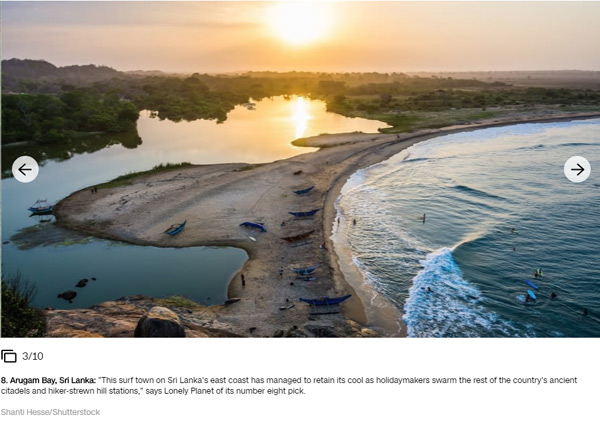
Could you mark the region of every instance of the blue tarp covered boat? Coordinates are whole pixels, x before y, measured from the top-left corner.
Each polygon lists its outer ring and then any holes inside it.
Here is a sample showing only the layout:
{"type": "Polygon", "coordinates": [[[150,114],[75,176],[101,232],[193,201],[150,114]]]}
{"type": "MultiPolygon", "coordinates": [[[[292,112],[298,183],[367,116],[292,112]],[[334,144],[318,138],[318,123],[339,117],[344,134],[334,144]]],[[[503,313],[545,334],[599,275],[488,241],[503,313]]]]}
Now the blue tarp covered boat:
{"type": "Polygon", "coordinates": [[[315,271],[319,266],[319,264],[314,265],[309,267],[299,268],[292,268],[291,270],[296,273],[299,274],[304,275],[309,274],[315,271]]]}
{"type": "Polygon", "coordinates": [[[187,220],[180,224],[175,224],[170,227],[164,232],[170,235],[175,235],[181,232],[184,228],[187,222],[187,220]]]}
{"type": "Polygon", "coordinates": [[[310,299],[300,298],[300,301],[310,304],[312,306],[318,306],[333,305],[341,303],[351,297],[351,294],[340,297],[330,298],[331,297],[326,297],[322,299],[310,299]]]}
{"type": "Polygon", "coordinates": [[[266,228],[262,225],[258,223],[248,222],[244,222],[239,225],[242,226],[257,229],[262,231],[263,232],[267,232],[266,228]]]}
{"type": "Polygon", "coordinates": [[[296,217],[311,217],[315,215],[320,209],[315,209],[310,211],[304,212],[287,212],[290,214],[296,217]]]}
{"type": "Polygon", "coordinates": [[[299,195],[303,195],[309,193],[314,187],[314,185],[305,189],[294,191],[295,194],[299,195]]]}
{"type": "Polygon", "coordinates": [[[33,214],[38,215],[42,215],[51,214],[53,210],[53,205],[49,205],[46,200],[37,200],[28,210],[33,214]]]}

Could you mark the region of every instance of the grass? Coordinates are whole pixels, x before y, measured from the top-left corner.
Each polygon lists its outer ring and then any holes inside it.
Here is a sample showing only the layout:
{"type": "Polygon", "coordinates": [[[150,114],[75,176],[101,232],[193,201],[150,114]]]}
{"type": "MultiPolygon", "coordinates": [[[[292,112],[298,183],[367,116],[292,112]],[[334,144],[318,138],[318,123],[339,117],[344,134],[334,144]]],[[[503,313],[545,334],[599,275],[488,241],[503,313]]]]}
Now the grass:
{"type": "MultiPolygon", "coordinates": [[[[457,108],[452,108],[446,104],[432,104],[430,110],[422,109],[407,109],[403,102],[406,98],[399,96],[394,96],[393,100],[387,105],[382,105],[377,96],[355,96],[347,95],[342,103],[330,102],[327,110],[350,117],[358,117],[373,120],[382,121],[393,127],[379,129],[383,133],[398,133],[409,132],[421,129],[436,128],[502,117],[508,117],[513,114],[538,113],[600,111],[600,106],[592,104],[545,103],[541,100],[537,102],[530,100],[515,100],[509,105],[481,105],[457,108]]],[[[495,96],[500,94],[492,92],[480,92],[480,94],[489,100],[498,100],[495,96]]],[[[295,145],[302,145],[301,141],[295,141],[295,145]]],[[[509,92],[505,95],[518,95],[509,92]]],[[[431,95],[439,94],[436,90],[431,95]]],[[[424,106],[428,104],[420,104],[424,106]]]]}
{"type": "Polygon", "coordinates": [[[461,109],[441,111],[414,111],[398,113],[379,113],[353,112],[352,116],[382,121],[393,127],[380,129],[380,133],[403,133],[426,128],[438,128],[466,122],[493,118],[502,116],[515,111],[507,109],[482,110],[470,108],[471,109],[461,109]]]}
{"type": "Polygon", "coordinates": [[[192,300],[179,296],[171,296],[153,300],[160,305],[181,308],[194,309],[202,306],[192,300]]]}
{"type": "Polygon", "coordinates": [[[168,163],[164,164],[164,163],[154,166],[151,170],[149,170],[138,172],[132,172],[125,174],[105,183],[101,184],[96,187],[100,188],[109,188],[127,185],[131,184],[133,180],[140,176],[144,176],[156,174],[168,171],[179,168],[186,168],[192,166],[192,164],[188,162],[183,162],[178,164],[168,163]]]}

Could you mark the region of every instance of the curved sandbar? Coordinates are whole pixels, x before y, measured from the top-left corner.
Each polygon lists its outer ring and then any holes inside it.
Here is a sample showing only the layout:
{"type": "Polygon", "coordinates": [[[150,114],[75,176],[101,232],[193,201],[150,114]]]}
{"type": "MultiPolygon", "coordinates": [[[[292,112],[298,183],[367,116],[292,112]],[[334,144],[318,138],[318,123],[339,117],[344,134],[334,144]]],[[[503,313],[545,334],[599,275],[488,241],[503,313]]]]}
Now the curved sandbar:
{"type": "Polygon", "coordinates": [[[599,117],[599,113],[496,120],[404,134],[362,134],[330,135],[298,140],[294,144],[321,147],[318,151],[262,165],[232,164],[202,165],[133,178],[127,185],[99,189],[96,195],[85,189],[74,193],[60,202],[54,210],[59,224],[98,236],[143,245],[178,247],[221,245],[241,247],[251,256],[243,270],[247,284],[243,288],[237,276],[229,286],[229,296],[242,298],[238,303],[214,309],[218,324],[240,335],[270,336],[279,330],[288,330],[294,326],[321,325],[329,326],[347,322],[346,318],[364,324],[377,323],[382,335],[398,334],[397,317],[390,326],[367,311],[364,305],[342,273],[329,236],[335,216],[334,204],[344,183],[355,171],[389,158],[414,143],[441,135],[466,130],[525,122],[544,122],[599,117]],[[307,306],[298,302],[298,298],[342,295],[348,293],[355,295],[342,306],[343,314],[320,316],[314,320],[310,320],[307,306]],[[311,282],[295,281],[290,267],[306,266],[321,263],[316,275],[320,279],[311,282]],[[313,243],[293,248],[279,238],[308,231],[314,229],[313,243]],[[269,233],[251,233],[238,225],[245,221],[262,222],[269,233]],[[313,219],[295,220],[287,211],[304,211],[323,207],[313,219]],[[174,237],[163,234],[166,227],[184,220],[188,221],[184,232],[174,237]],[[312,185],[316,187],[308,196],[297,196],[292,192],[312,185]],[[282,312],[280,307],[288,299],[296,305],[282,312]],[[279,267],[284,267],[283,276],[279,276],[279,267]]]}

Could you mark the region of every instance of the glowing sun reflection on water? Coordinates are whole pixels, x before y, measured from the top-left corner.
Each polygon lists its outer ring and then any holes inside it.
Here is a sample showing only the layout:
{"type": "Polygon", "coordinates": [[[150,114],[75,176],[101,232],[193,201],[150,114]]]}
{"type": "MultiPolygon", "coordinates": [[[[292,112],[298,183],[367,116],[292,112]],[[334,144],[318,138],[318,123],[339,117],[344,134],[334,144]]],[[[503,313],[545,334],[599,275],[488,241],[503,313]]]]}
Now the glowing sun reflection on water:
{"type": "Polygon", "coordinates": [[[293,113],[291,118],[295,123],[295,138],[299,138],[303,136],[308,126],[308,122],[312,117],[308,112],[307,106],[305,102],[303,97],[298,97],[293,107],[293,113]]]}

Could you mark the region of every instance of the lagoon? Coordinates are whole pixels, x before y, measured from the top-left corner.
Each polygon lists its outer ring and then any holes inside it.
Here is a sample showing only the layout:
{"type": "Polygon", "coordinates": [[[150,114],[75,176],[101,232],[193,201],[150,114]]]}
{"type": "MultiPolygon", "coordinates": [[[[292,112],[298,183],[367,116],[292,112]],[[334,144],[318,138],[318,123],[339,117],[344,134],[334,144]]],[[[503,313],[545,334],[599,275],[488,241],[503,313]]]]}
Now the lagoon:
{"type": "MultiPolygon", "coordinates": [[[[276,97],[257,102],[255,106],[237,106],[222,124],[212,121],[175,122],[153,118],[150,111],[141,111],[137,126],[142,141],[137,145],[101,141],[93,143],[111,145],[105,148],[66,154],[61,160],[49,159],[44,162],[37,156],[41,165],[39,177],[32,183],[22,184],[11,178],[2,179],[2,241],[11,241],[1,247],[4,274],[19,273],[39,288],[34,304],[41,307],[68,308],[86,307],[95,303],[129,294],[143,294],[153,296],[180,295],[208,305],[222,303],[226,297],[214,291],[224,291],[232,276],[241,268],[247,257],[242,250],[230,248],[161,249],[129,245],[85,237],[57,227],[54,222],[31,218],[26,209],[39,198],[53,203],[82,188],[108,181],[126,173],[147,170],[161,163],[186,161],[195,164],[208,164],[232,162],[259,163],[283,159],[314,150],[309,148],[298,148],[291,145],[293,139],[327,133],[338,133],[358,131],[375,132],[386,123],[346,117],[326,112],[325,102],[299,97],[276,97]],[[72,304],[57,298],[57,294],[70,289],[77,290],[79,294],[72,304]],[[81,289],[72,287],[81,279],[95,277],[99,280],[81,289]]],[[[28,154],[37,157],[32,149],[28,154]]]]}

